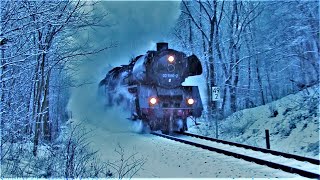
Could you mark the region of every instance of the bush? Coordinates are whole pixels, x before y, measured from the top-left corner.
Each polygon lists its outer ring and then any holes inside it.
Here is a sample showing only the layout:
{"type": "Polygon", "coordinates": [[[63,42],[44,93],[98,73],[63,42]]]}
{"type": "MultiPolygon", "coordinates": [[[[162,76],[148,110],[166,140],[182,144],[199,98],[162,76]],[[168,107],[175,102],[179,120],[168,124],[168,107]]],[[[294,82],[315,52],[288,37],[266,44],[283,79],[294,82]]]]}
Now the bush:
{"type": "Polygon", "coordinates": [[[222,131],[225,135],[226,134],[233,136],[236,136],[244,134],[246,130],[248,130],[252,124],[256,121],[256,119],[252,117],[244,119],[243,117],[243,113],[244,112],[240,111],[230,115],[232,116],[228,119],[230,120],[225,121],[221,127],[221,133],[222,131]]]}
{"type": "Polygon", "coordinates": [[[110,163],[102,162],[97,156],[97,151],[92,151],[89,147],[89,143],[87,138],[91,131],[87,131],[80,125],[71,126],[68,131],[63,134],[52,143],[39,145],[37,156],[33,156],[32,151],[33,144],[29,141],[24,141],[11,143],[7,141],[5,142],[1,141],[1,153],[1,178],[19,178],[23,177],[46,178],[96,178],[104,178],[113,177],[118,173],[117,178],[132,177],[141,168],[145,161],[142,159],[136,159],[136,153],[125,160],[123,160],[124,154],[123,148],[119,153],[121,159],[120,162],[123,163],[115,167],[116,163],[110,163]]]}

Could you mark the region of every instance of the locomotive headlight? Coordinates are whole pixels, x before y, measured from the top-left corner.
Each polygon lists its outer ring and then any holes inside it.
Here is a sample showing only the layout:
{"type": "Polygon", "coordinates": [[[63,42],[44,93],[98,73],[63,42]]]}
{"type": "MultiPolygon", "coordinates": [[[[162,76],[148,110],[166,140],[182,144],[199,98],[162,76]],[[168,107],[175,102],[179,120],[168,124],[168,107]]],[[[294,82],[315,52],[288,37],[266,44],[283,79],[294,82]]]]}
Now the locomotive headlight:
{"type": "Polygon", "coordinates": [[[170,55],[168,58],[168,60],[170,63],[174,62],[175,59],[174,56],[170,55]]]}
{"type": "Polygon", "coordinates": [[[149,99],[149,101],[151,105],[155,105],[157,103],[157,99],[154,97],[153,97],[149,99]]]}
{"type": "Polygon", "coordinates": [[[188,97],[187,102],[189,105],[193,105],[195,101],[193,100],[195,99],[189,98],[188,97]]]}

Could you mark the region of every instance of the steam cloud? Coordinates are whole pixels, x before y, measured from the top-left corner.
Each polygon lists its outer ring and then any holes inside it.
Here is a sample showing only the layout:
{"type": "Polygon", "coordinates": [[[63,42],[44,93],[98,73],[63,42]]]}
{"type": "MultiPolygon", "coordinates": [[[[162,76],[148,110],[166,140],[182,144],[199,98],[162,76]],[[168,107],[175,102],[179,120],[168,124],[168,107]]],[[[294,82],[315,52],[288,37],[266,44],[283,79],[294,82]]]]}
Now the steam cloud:
{"type": "Polygon", "coordinates": [[[109,27],[89,30],[82,35],[95,41],[95,46],[101,46],[106,42],[116,42],[117,46],[103,53],[90,58],[92,59],[79,64],[77,68],[79,69],[76,80],[80,82],[85,82],[89,81],[94,83],[82,86],[72,89],[71,93],[71,97],[68,104],[68,108],[72,113],[75,120],[86,121],[94,126],[111,132],[116,131],[125,131],[132,130],[131,124],[126,118],[130,117],[130,113],[128,109],[124,109],[121,107],[107,107],[103,106],[104,102],[104,97],[98,95],[98,82],[103,79],[108,70],[113,66],[118,66],[122,64],[127,64],[131,58],[144,53],[150,49],[155,49],[155,43],[161,41],[166,41],[166,36],[170,29],[174,24],[180,13],[179,7],[180,1],[158,1],[154,2],[144,1],[139,2],[129,1],[111,1],[107,2],[102,2],[100,7],[96,9],[97,13],[104,11],[110,12],[105,22],[111,26],[109,27]]]}

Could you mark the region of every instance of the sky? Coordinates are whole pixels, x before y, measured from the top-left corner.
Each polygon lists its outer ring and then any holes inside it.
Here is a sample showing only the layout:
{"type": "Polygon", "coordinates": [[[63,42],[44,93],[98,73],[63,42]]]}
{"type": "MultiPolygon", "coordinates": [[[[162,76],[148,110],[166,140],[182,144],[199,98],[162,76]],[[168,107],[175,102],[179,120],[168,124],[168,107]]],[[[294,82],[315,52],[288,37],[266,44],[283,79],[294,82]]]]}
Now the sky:
{"type": "Polygon", "coordinates": [[[94,57],[95,59],[87,62],[87,64],[84,64],[84,68],[95,69],[95,73],[98,72],[95,78],[102,78],[106,74],[108,65],[117,66],[128,63],[131,58],[143,54],[148,50],[156,48],[156,42],[163,41],[167,41],[167,36],[180,14],[180,8],[179,10],[180,2],[178,1],[158,1],[154,2],[150,1],[106,1],[101,3],[101,6],[96,9],[97,13],[104,12],[108,12],[108,14],[104,22],[110,26],[88,31],[88,35],[98,44],[111,43],[116,44],[116,47],[99,54],[100,55],[94,57]]]}

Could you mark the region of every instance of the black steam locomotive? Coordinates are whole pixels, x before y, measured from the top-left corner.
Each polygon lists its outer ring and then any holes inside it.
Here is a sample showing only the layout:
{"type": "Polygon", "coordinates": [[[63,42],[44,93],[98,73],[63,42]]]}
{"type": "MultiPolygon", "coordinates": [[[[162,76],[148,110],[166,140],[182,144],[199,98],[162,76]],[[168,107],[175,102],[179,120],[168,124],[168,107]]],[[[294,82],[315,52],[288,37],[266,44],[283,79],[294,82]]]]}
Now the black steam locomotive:
{"type": "Polygon", "coordinates": [[[202,67],[200,61],[195,55],[187,56],[183,53],[172,49],[168,49],[168,43],[157,43],[157,51],[148,51],[145,55],[141,55],[133,58],[129,64],[116,67],[109,71],[104,79],[100,82],[100,86],[105,90],[108,100],[107,104],[111,105],[122,102],[129,97],[131,97],[128,103],[132,110],[132,120],[142,120],[145,126],[150,128],[150,130],[161,130],[165,133],[169,133],[176,130],[183,131],[187,131],[187,118],[191,116],[196,118],[201,116],[203,107],[198,88],[197,86],[181,86],[187,77],[202,74],[202,67]]]}

